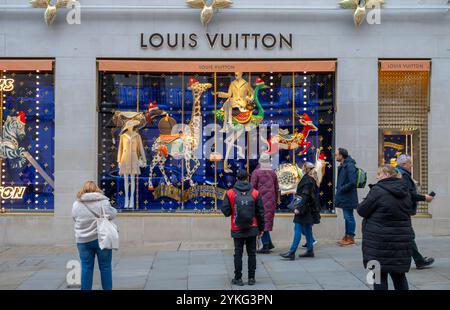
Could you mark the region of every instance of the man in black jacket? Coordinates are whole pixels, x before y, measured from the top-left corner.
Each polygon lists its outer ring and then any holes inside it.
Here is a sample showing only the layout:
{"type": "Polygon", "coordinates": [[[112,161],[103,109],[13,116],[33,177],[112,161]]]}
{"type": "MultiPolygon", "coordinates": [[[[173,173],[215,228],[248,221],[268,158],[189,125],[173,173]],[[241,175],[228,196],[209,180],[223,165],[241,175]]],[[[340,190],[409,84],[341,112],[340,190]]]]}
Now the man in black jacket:
{"type": "MultiPolygon", "coordinates": [[[[412,198],[412,214],[415,215],[417,210],[417,202],[422,201],[431,202],[433,199],[433,197],[429,195],[422,195],[418,193],[415,181],[412,179],[411,170],[412,164],[411,157],[407,155],[403,154],[397,157],[397,168],[400,172],[404,181],[406,186],[407,186],[412,198]]],[[[422,256],[418,249],[417,244],[413,238],[412,256],[416,265],[417,269],[422,269],[433,264],[434,258],[430,257],[426,257],[422,256]]]]}
{"type": "Polygon", "coordinates": [[[231,236],[234,240],[235,250],[234,256],[235,274],[232,284],[235,285],[243,286],[242,275],[242,257],[245,244],[248,257],[248,285],[255,285],[256,259],[256,236],[261,236],[264,232],[264,208],[261,196],[252,186],[248,181],[249,176],[246,170],[240,170],[237,174],[237,181],[232,189],[228,189],[222,204],[221,210],[226,217],[231,217],[231,236]],[[236,215],[245,216],[246,211],[251,211],[249,218],[250,222],[248,227],[242,227],[242,223],[236,215]],[[236,205],[248,209],[236,211],[236,205]],[[244,199],[251,199],[253,206],[249,201],[244,199]]]}

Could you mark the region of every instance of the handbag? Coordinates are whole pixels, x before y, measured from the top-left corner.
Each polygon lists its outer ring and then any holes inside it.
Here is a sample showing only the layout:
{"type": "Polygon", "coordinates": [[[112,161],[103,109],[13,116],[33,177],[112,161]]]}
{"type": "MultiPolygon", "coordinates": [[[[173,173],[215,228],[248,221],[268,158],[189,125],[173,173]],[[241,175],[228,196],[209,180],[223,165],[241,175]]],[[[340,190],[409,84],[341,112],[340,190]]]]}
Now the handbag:
{"type": "Polygon", "coordinates": [[[97,215],[89,206],[84,203],[82,204],[96,217],[98,240],[99,246],[101,250],[106,249],[110,249],[119,250],[119,236],[117,226],[107,218],[106,213],[103,206],[101,206],[101,216],[97,215]]]}
{"type": "Polygon", "coordinates": [[[288,209],[292,211],[293,211],[298,208],[300,208],[302,203],[303,199],[300,195],[294,195],[293,199],[287,206],[288,209]]]}

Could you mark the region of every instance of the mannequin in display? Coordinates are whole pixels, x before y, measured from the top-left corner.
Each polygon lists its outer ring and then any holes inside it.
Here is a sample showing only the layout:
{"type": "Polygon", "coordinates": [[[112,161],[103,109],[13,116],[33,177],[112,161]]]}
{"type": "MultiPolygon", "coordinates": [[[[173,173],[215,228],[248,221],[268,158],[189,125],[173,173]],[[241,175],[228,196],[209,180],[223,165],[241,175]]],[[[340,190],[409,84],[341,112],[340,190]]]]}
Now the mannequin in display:
{"type": "Polygon", "coordinates": [[[124,176],[125,198],[124,209],[134,209],[135,180],[135,176],[140,175],[140,168],[146,166],[146,158],[144,149],[142,139],[136,129],[140,124],[140,122],[136,120],[127,121],[120,134],[120,139],[118,151],[118,156],[117,160],[119,168],[119,175],[124,176]],[[131,191],[129,191],[129,177],[131,180],[131,191]]]}
{"type": "Polygon", "coordinates": [[[232,109],[236,108],[240,110],[240,112],[244,112],[248,111],[248,106],[253,100],[253,90],[247,81],[242,78],[242,72],[235,72],[235,79],[230,85],[227,93],[223,92],[218,92],[217,94],[219,98],[227,98],[223,105],[224,115],[224,128],[222,132],[226,131],[228,127],[231,127],[232,123],[232,109]]]}

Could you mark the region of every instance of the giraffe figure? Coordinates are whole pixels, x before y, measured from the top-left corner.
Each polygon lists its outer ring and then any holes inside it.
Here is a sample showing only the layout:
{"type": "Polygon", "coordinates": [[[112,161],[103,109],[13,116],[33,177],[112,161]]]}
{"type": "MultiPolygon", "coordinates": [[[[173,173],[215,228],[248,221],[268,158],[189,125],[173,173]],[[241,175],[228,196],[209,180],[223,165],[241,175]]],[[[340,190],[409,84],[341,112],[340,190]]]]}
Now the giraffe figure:
{"type": "Polygon", "coordinates": [[[154,167],[157,165],[163,176],[164,180],[167,185],[172,185],[165,171],[165,163],[169,155],[177,159],[181,158],[185,160],[186,173],[182,181],[188,180],[191,186],[195,186],[192,177],[200,165],[200,161],[194,156],[198,147],[200,139],[201,119],[201,96],[206,90],[212,87],[212,83],[201,83],[195,78],[189,79],[189,88],[192,92],[193,96],[193,103],[191,119],[185,131],[178,133],[172,133],[171,130],[176,124],[175,120],[167,115],[161,120],[158,126],[160,129],[160,136],[156,139],[151,148],[153,156],[150,166],[149,175],[149,181],[148,190],[154,190],[152,180],[154,167]],[[169,128],[164,129],[161,124],[168,124],[169,128]],[[191,162],[195,163],[191,168],[191,162]]]}

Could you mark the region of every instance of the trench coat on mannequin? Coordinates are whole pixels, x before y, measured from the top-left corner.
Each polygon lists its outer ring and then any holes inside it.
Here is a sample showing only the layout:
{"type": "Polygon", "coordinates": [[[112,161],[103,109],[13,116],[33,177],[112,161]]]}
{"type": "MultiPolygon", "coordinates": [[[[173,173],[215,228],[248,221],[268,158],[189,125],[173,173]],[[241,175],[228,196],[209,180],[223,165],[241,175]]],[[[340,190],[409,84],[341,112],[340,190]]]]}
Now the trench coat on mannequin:
{"type": "Polygon", "coordinates": [[[117,160],[119,164],[119,175],[140,175],[140,162],[146,162],[146,158],[142,140],[141,136],[137,132],[131,131],[133,132],[127,131],[120,135],[120,140],[118,150],[118,158],[117,160]]]}

